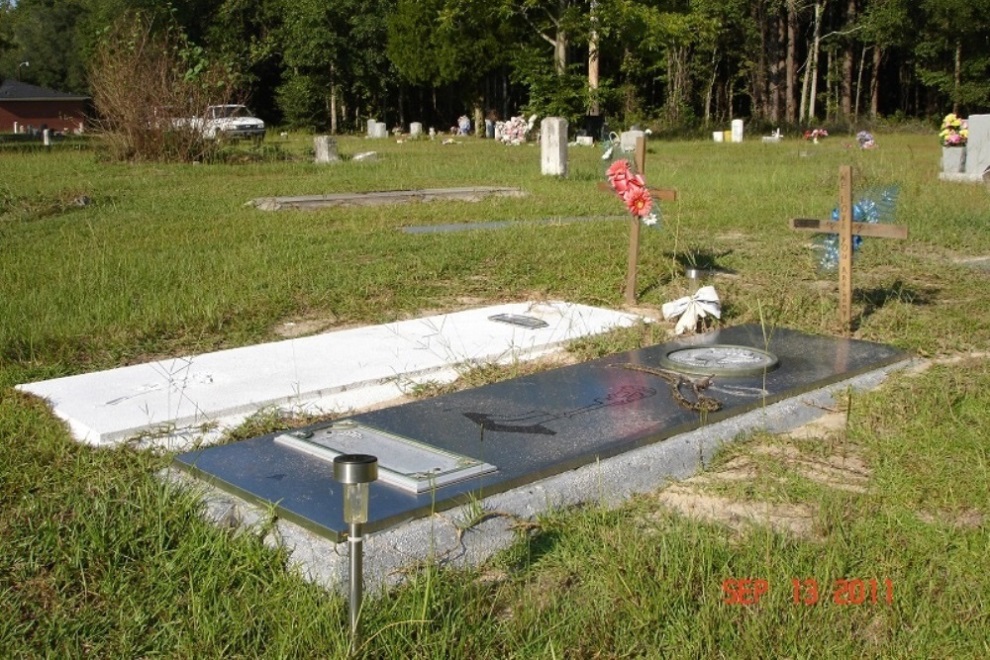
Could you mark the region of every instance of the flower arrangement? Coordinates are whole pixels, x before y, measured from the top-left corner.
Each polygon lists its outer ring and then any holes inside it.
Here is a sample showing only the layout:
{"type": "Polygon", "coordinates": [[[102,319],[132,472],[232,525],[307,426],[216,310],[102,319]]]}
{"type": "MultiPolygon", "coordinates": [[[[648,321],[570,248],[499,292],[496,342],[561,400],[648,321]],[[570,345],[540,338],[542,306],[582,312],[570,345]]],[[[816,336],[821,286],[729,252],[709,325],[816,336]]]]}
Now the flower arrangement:
{"type": "Polygon", "coordinates": [[[521,116],[512,117],[510,120],[502,122],[496,122],[495,127],[495,139],[504,143],[516,146],[526,142],[528,133],[533,129],[537,115],[531,115],[528,120],[521,116]]]}
{"type": "Polygon", "coordinates": [[[635,216],[639,217],[643,223],[650,226],[659,224],[659,209],[654,207],[653,201],[644,179],[641,174],[634,174],[630,169],[630,164],[628,160],[622,159],[612,163],[606,173],[609,184],[626,205],[627,209],[635,216]]]}
{"type": "Polygon", "coordinates": [[[965,146],[968,140],[968,122],[957,117],[954,113],[949,113],[943,120],[939,136],[942,146],[952,147],[955,146],[965,146]]]}
{"type": "Polygon", "coordinates": [[[876,147],[876,143],[873,135],[869,132],[865,130],[859,131],[856,136],[857,142],[861,149],[872,149],[876,147]]]}
{"type": "Polygon", "coordinates": [[[817,128],[815,129],[806,131],[803,135],[804,139],[813,141],[817,142],[818,139],[828,137],[828,133],[826,129],[822,128],[817,128]]]}
{"type": "MultiPolygon", "coordinates": [[[[853,204],[853,222],[874,224],[891,222],[894,218],[899,189],[896,185],[879,189],[872,189],[865,191],[863,197],[853,204]]],[[[839,260],[839,238],[836,233],[818,235],[815,240],[815,249],[819,251],[819,269],[823,272],[834,271],[838,268],[839,260]]],[[[864,238],[859,235],[854,235],[852,248],[854,255],[860,248],[864,238]]],[[[837,207],[832,210],[831,217],[831,222],[838,222],[840,218],[840,211],[837,207]]]]}

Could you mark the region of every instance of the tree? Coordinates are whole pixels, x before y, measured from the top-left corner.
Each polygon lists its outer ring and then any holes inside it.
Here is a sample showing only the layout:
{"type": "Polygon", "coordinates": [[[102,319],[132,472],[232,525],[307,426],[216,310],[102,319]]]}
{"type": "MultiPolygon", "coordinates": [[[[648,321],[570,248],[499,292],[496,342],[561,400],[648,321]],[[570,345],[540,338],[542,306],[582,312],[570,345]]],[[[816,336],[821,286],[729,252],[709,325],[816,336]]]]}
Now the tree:
{"type": "Polygon", "coordinates": [[[399,0],[395,11],[388,20],[388,42],[386,52],[401,78],[407,83],[430,89],[433,112],[439,114],[436,91],[445,86],[453,90],[461,102],[469,104],[473,110],[475,124],[480,131],[482,126],[483,82],[488,75],[506,63],[504,39],[506,32],[491,10],[463,11],[465,5],[444,0],[399,0]]]}
{"type": "Polygon", "coordinates": [[[110,146],[110,155],[122,160],[166,160],[193,161],[210,157],[216,151],[216,140],[207,140],[195,119],[206,117],[208,105],[228,103],[233,93],[233,80],[227,69],[207,59],[203,49],[189,42],[179,27],[171,24],[159,27],[155,20],[139,12],[127,12],[104,32],[91,62],[90,81],[99,124],[110,146]]]}
{"type": "Polygon", "coordinates": [[[78,35],[76,26],[85,9],[78,0],[21,0],[16,5],[8,3],[4,12],[7,32],[8,52],[4,68],[16,70],[21,62],[30,62],[29,66],[21,69],[22,76],[29,82],[58,90],[81,93],[87,91],[85,65],[78,57],[78,35]]]}
{"type": "Polygon", "coordinates": [[[958,112],[965,107],[985,107],[990,101],[990,90],[986,83],[990,69],[987,36],[990,32],[990,0],[925,0],[920,4],[925,17],[916,49],[919,61],[918,74],[920,79],[950,103],[953,111],[958,112]]]}

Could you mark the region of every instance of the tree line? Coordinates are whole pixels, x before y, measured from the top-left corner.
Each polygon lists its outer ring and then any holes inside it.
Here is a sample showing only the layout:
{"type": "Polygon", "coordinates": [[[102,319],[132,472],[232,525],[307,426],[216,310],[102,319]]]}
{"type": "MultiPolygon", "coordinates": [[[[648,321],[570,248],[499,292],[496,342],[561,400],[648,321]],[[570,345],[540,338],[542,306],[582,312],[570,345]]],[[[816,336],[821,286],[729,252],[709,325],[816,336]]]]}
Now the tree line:
{"type": "Polygon", "coordinates": [[[826,124],[851,127],[880,117],[931,118],[951,111],[964,114],[990,110],[990,0],[170,0],[0,0],[0,75],[64,91],[91,93],[92,69],[107,41],[123,33],[114,23],[142,16],[163,32],[182,34],[184,75],[219,65],[229,72],[243,98],[268,122],[335,132],[359,130],[371,116],[394,126],[419,121],[442,128],[451,125],[459,114],[554,114],[580,123],[587,116],[605,116],[613,126],[644,123],[670,129],[695,128],[742,117],[770,125],[803,126],[826,124]]]}

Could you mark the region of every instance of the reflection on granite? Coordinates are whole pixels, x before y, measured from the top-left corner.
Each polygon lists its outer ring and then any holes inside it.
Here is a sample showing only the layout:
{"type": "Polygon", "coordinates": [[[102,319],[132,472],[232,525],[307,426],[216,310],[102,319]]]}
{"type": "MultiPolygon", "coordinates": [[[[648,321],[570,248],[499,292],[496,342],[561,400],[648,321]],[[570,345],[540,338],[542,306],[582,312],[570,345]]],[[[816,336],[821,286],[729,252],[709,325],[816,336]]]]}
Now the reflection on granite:
{"type": "MultiPolygon", "coordinates": [[[[497,466],[497,471],[418,495],[381,483],[372,484],[368,531],[387,528],[400,522],[463,503],[468,496],[483,497],[683,433],[690,430],[906,359],[907,355],[893,347],[851,339],[815,336],[778,328],[767,338],[760,326],[739,326],[455,393],[349,417],[350,421],[497,466]],[[676,403],[669,380],[648,372],[620,367],[623,363],[659,369],[661,359],[676,347],[713,344],[748,346],[773,353],[780,362],[776,369],[748,377],[717,376],[705,393],[723,405],[716,413],[698,413],[676,403]]],[[[223,446],[211,447],[178,455],[175,464],[247,500],[274,505],[280,515],[336,541],[344,531],[340,487],[332,479],[332,464],[273,442],[276,433],[223,446]]]]}

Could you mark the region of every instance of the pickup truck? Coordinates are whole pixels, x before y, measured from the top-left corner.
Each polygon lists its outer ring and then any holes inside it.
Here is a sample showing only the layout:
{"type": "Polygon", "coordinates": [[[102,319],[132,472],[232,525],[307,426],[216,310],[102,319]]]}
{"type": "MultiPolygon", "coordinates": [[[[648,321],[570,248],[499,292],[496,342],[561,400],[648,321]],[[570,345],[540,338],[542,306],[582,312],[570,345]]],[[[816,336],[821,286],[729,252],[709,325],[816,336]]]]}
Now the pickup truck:
{"type": "Polygon", "coordinates": [[[205,139],[262,138],[265,133],[265,125],[263,121],[257,118],[243,105],[230,104],[209,106],[202,117],[175,120],[175,126],[189,126],[199,130],[205,139]]]}

